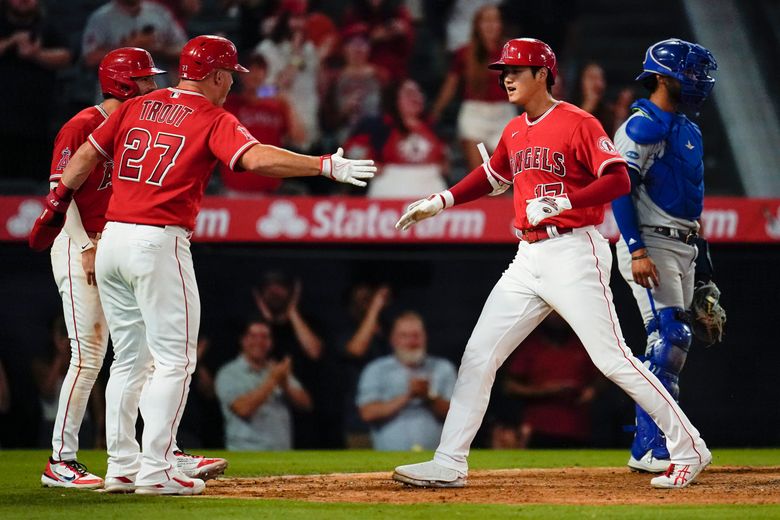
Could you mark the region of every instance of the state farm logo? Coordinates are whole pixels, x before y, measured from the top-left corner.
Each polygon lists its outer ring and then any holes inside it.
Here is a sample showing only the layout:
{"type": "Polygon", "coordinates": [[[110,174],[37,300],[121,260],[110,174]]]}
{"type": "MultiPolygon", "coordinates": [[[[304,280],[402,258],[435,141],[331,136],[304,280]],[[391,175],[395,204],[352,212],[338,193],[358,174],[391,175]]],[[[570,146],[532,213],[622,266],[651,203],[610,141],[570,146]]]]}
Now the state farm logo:
{"type": "Polygon", "coordinates": [[[310,214],[301,215],[295,203],[286,200],[274,201],[269,207],[267,214],[258,219],[256,229],[259,235],[269,239],[282,238],[296,239],[306,236],[317,239],[356,239],[360,240],[387,239],[393,240],[409,238],[426,239],[478,239],[484,236],[486,225],[486,216],[484,210],[473,210],[451,209],[442,213],[435,218],[425,220],[414,226],[407,232],[401,232],[394,227],[403,212],[404,205],[396,209],[377,203],[370,204],[366,207],[353,207],[342,201],[321,200],[313,204],[310,214]]]}
{"type": "Polygon", "coordinates": [[[6,228],[8,232],[12,237],[21,238],[28,236],[33,226],[36,219],[41,213],[44,207],[42,203],[35,199],[28,199],[20,203],[17,213],[9,218],[6,223],[6,228]]]}
{"type": "Polygon", "coordinates": [[[292,238],[299,238],[306,234],[308,227],[308,222],[303,218],[298,215],[296,205],[288,201],[276,201],[269,206],[268,214],[258,220],[256,228],[258,233],[262,236],[269,238],[276,238],[282,236],[286,236],[292,238]]]}

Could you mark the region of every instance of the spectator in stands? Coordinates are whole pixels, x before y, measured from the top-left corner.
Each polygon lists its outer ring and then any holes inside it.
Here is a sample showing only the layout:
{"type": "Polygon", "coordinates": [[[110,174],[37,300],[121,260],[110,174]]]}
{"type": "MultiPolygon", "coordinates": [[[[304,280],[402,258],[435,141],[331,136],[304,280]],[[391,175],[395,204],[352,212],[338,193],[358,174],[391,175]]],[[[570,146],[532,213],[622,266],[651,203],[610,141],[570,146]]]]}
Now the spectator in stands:
{"type": "Polygon", "coordinates": [[[349,325],[339,336],[337,342],[341,350],[344,399],[344,412],[347,446],[351,448],[369,447],[367,425],[362,421],[355,403],[356,393],[359,377],[365,366],[373,360],[390,352],[382,320],[382,313],[387,308],[391,295],[391,288],[386,285],[375,286],[365,282],[358,282],[350,288],[347,313],[350,319],[349,325]]]}
{"type": "Polygon", "coordinates": [[[381,164],[378,174],[369,185],[367,196],[375,198],[419,198],[446,188],[447,165],[444,145],[424,117],[425,99],[419,85],[410,79],[392,85],[385,91],[384,102],[386,114],[382,119],[367,120],[360,124],[355,134],[344,146],[347,157],[371,157],[381,164]]]}
{"type": "Polygon", "coordinates": [[[413,45],[414,37],[410,13],[402,4],[401,0],[354,0],[346,13],[343,26],[347,27],[356,23],[361,23],[367,25],[371,48],[371,54],[370,61],[384,71],[385,77],[398,81],[407,77],[407,68],[413,45]]]}
{"type": "Polygon", "coordinates": [[[303,386],[312,392],[315,401],[313,411],[301,410],[294,413],[295,431],[294,447],[299,448],[312,448],[319,447],[319,439],[324,432],[322,425],[318,425],[318,414],[322,412],[323,400],[330,398],[327,394],[328,382],[321,380],[323,349],[323,341],[311,324],[311,319],[303,315],[299,307],[302,287],[300,281],[294,281],[284,273],[277,271],[269,271],[263,275],[260,286],[252,290],[259,315],[269,324],[274,341],[270,356],[279,362],[289,356],[303,386]],[[319,392],[322,383],[324,392],[319,392]]]}
{"type": "Polygon", "coordinates": [[[174,18],[182,30],[186,32],[188,20],[195,16],[201,11],[202,5],[201,0],[150,0],[168,8],[171,12],[174,18]]]}
{"type": "Polygon", "coordinates": [[[478,143],[483,142],[491,153],[499,142],[504,127],[517,113],[515,107],[508,102],[506,93],[499,80],[500,72],[488,69],[487,65],[500,59],[504,41],[501,13],[496,5],[486,5],[477,10],[473,20],[470,41],[454,53],[452,64],[432,109],[432,120],[438,120],[442,112],[456,95],[461,85],[463,86],[463,99],[458,118],[458,133],[469,172],[479,166],[483,161],[477,147],[478,143]]]}
{"type": "MultiPolygon", "coordinates": [[[[164,70],[171,71],[178,70],[178,61],[180,52],[187,39],[185,32],[175,20],[169,9],[151,0],[112,0],[93,12],[88,18],[82,39],[82,50],[85,66],[95,69],[107,52],[120,47],[138,47],[148,50],[153,56],[155,63],[164,70]]],[[[160,87],[169,86],[176,77],[157,76],[157,82],[160,87]]]]}
{"type": "Polygon", "coordinates": [[[311,397],[293,374],[291,358],[287,356],[279,361],[272,360],[269,356],[273,343],[271,328],[265,321],[252,320],[247,325],[241,340],[241,351],[238,357],[225,365],[218,371],[216,379],[216,392],[220,401],[225,422],[225,445],[228,450],[249,451],[290,450],[293,445],[292,423],[288,405],[300,409],[311,409],[311,397]]]}
{"type": "Polygon", "coordinates": [[[493,436],[505,438],[502,447],[533,448],[568,448],[585,446],[589,441],[591,429],[590,422],[590,409],[600,377],[581,343],[570,327],[558,314],[553,312],[514,352],[507,364],[507,371],[503,386],[503,393],[509,398],[521,401],[523,411],[518,428],[517,423],[496,427],[504,431],[493,436]],[[515,445],[506,441],[507,437],[514,438],[515,445]]]}
{"type": "MultiPolygon", "coordinates": [[[[266,83],[267,71],[267,63],[262,54],[254,53],[246,61],[249,72],[242,75],[239,92],[229,94],[223,108],[235,115],[251,134],[264,144],[283,147],[300,148],[305,141],[305,129],[285,95],[281,94],[275,86],[266,83]]],[[[230,170],[227,166],[221,165],[220,170],[223,184],[228,194],[269,194],[277,190],[282,184],[282,179],[247,174],[230,170]]]]}
{"type": "Polygon", "coordinates": [[[306,32],[307,4],[306,0],[283,0],[275,17],[271,18],[272,24],[267,37],[255,47],[254,52],[263,55],[267,64],[267,84],[294,101],[293,108],[305,129],[306,138],[301,149],[308,150],[318,141],[320,134],[318,122],[319,99],[318,94],[318,80],[320,61],[320,56],[313,42],[309,40],[306,32]]]}
{"type": "Polygon", "coordinates": [[[53,134],[49,125],[53,112],[56,88],[56,71],[71,64],[72,54],[67,48],[65,38],[47,18],[38,0],[0,0],[0,114],[0,156],[3,162],[3,177],[25,178],[31,180],[41,178],[41,173],[47,171],[53,134]]]}
{"type": "Polygon", "coordinates": [[[368,61],[371,50],[367,26],[363,24],[355,24],[344,29],[342,33],[342,47],[344,66],[335,74],[332,82],[325,95],[325,101],[321,107],[322,129],[340,144],[346,140],[355,128],[358,122],[367,117],[380,116],[382,83],[380,79],[380,74],[376,67],[368,61]]]}
{"type": "Polygon", "coordinates": [[[611,104],[606,98],[607,81],[603,67],[595,61],[589,61],[582,69],[579,76],[578,87],[579,89],[573,103],[595,116],[601,123],[608,135],[613,136],[618,126],[628,117],[629,106],[633,101],[633,90],[624,88],[620,93],[616,102],[611,104]]]}
{"type": "MultiPolygon", "coordinates": [[[[49,447],[56,417],[60,392],[71,358],[70,342],[64,320],[62,316],[58,316],[52,322],[49,348],[45,356],[33,360],[33,375],[38,391],[41,410],[41,425],[39,429],[39,439],[38,446],[43,447],[49,447]]],[[[94,384],[90,399],[90,405],[85,415],[79,437],[84,445],[100,448],[105,448],[105,403],[103,386],[98,379],[94,384]]]]}
{"type": "Polygon", "coordinates": [[[363,420],[370,424],[374,449],[386,451],[433,449],[438,443],[456,379],[455,366],[448,360],[427,355],[427,341],[423,320],[418,313],[407,311],[396,317],[389,339],[395,354],[379,358],[367,365],[360,377],[356,401],[363,420]]]}

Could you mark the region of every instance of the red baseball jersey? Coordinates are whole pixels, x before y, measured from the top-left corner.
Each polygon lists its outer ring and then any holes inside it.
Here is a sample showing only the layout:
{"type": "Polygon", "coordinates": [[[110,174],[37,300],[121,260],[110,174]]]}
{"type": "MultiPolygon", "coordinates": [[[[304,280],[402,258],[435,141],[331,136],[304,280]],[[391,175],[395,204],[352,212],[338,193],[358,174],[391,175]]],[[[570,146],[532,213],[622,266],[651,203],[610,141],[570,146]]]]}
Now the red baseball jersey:
{"type": "MultiPolygon", "coordinates": [[[[105,224],[105,215],[111,194],[111,179],[113,164],[112,160],[101,160],[92,171],[85,182],[74,195],[74,200],[76,204],[85,230],[89,232],[101,232],[105,224]]],[[[108,114],[98,104],[81,111],[62,126],[55,140],[49,182],[58,182],[71,157],[94,130],[108,118],[108,114]]]]}
{"type": "Polygon", "coordinates": [[[238,121],[234,115],[214,105],[200,93],[173,88],[159,90],[127,101],[88,137],[90,141],[106,158],[114,157],[113,192],[106,215],[107,220],[152,225],[177,225],[193,230],[206,184],[218,160],[233,169],[237,168],[237,162],[245,151],[258,142],[238,121]]]}
{"type": "MultiPolygon", "coordinates": [[[[573,105],[565,102],[558,102],[534,121],[529,121],[526,112],[515,118],[505,127],[500,141],[487,166],[488,173],[505,183],[512,183],[514,189],[515,227],[520,230],[531,228],[526,216],[527,200],[543,196],[557,196],[575,193],[588,185],[601,175],[607,165],[616,162],[625,162],[595,117],[573,105]]],[[[600,224],[603,220],[605,206],[594,206],[574,209],[543,221],[537,228],[553,225],[563,228],[573,228],[600,224]]]]}

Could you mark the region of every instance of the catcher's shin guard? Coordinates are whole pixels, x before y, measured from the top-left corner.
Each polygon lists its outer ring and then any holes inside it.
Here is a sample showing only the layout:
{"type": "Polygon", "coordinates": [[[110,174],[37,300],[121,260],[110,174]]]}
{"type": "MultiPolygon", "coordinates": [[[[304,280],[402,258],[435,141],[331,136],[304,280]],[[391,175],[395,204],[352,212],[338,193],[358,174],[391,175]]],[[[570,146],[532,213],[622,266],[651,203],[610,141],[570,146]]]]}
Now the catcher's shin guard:
{"type": "MultiPolygon", "coordinates": [[[[685,311],[679,308],[667,308],[659,310],[656,317],[647,324],[648,342],[646,354],[642,359],[647,367],[661,382],[677,402],[679,397],[679,375],[685,363],[692,339],[691,330],[685,311]]],[[[636,405],[636,432],[631,449],[632,456],[638,460],[651,450],[654,458],[661,459],[669,459],[669,454],[665,444],[665,437],[649,415],[640,407],[636,405]]]]}

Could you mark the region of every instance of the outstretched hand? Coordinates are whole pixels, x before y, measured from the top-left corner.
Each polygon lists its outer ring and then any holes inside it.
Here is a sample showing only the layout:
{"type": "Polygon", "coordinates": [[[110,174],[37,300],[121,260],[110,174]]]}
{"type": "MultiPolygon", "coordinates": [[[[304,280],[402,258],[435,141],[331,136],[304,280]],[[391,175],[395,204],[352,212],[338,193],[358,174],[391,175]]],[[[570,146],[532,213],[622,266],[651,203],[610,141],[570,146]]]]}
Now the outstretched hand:
{"type": "Polygon", "coordinates": [[[364,187],[368,184],[362,179],[368,179],[373,178],[377,170],[373,160],[358,160],[348,159],[343,157],[343,148],[339,147],[336,153],[321,156],[321,174],[336,181],[356,185],[354,186],[364,187]]]}

